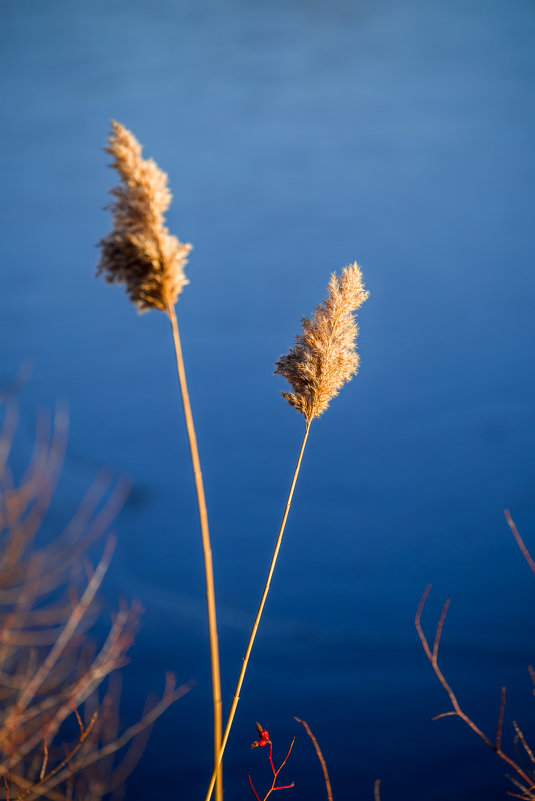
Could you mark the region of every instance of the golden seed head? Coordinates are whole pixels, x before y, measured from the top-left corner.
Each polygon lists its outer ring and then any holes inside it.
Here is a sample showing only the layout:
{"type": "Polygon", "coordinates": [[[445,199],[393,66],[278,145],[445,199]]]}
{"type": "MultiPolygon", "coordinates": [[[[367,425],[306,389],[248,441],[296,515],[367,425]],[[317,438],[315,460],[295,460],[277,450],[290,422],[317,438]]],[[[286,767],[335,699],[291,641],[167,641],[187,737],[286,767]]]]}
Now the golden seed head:
{"type": "Polygon", "coordinates": [[[364,288],[361,269],[356,262],[343,269],[339,278],[333,273],[330,279],[327,297],[315,310],[311,319],[302,318],[302,331],[296,338],[294,346],[275,363],[275,373],[286,378],[294,391],[281,393],[289,404],[302,413],[309,424],[313,418],[320,416],[327,408],[331,399],[337,395],[341,388],[358,371],[359,357],[356,348],[358,329],[353,314],[370,295],[364,288]]]}
{"type": "Polygon", "coordinates": [[[117,122],[112,121],[112,131],[106,151],[115,158],[111,165],[119,174],[121,183],[110,191],[115,200],[110,207],[113,214],[113,230],[99,242],[101,258],[96,275],[103,274],[109,283],[125,283],[127,293],[141,313],[153,307],[166,312],[174,306],[187,281],[183,271],[192,245],[182,243],[174,236],[170,235],[165,225],[165,214],[170,204],[172,196],[167,184],[167,176],[152,159],[143,159],[141,145],[129,131],[117,122]]]}

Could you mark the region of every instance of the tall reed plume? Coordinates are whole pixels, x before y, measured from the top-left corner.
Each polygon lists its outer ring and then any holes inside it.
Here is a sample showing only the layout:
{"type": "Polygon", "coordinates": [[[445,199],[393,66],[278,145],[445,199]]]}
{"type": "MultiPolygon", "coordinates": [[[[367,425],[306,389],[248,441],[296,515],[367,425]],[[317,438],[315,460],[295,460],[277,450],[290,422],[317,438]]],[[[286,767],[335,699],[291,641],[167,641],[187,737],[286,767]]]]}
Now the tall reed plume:
{"type": "MultiPolygon", "coordinates": [[[[248,663],[271,583],[312,420],[323,413],[344,384],[356,374],[360,362],[356,348],[357,326],[352,314],[367,300],[368,293],[364,288],[361,268],[355,262],[343,269],[340,278],[332,273],[326,299],[316,307],[311,319],[302,318],[302,331],[296,338],[295,346],[275,363],[275,373],[286,377],[294,392],[282,392],[284,398],[305,417],[306,426],[298,458],[264,588],[247,645],[225,729],[218,760],[222,759],[237,707],[248,663]]],[[[216,764],[205,799],[210,800],[217,774],[216,764]]]]}
{"type": "Polygon", "coordinates": [[[108,282],[124,283],[129,297],[141,313],[153,307],[168,313],[174,306],[187,281],[184,271],[191,245],[182,243],[174,236],[170,235],[165,225],[165,215],[172,198],[167,182],[167,176],[152,159],[143,160],[141,146],[132,134],[119,123],[112,121],[112,131],[106,151],[115,158],[111,166],[118,171],[122,184],[110,190],[115,199],[110,208],[113,213],[114,226],[112,232],[100,240],[101,260],[96,274],[103,274],[108,282]]]}
{"type": "MultiPolygon", "coordinates": [[[[113,157],[112,165],[119,174],[122,183],[110,191],[115,199],[111,206],[113,214],[113,231],[100,241],[101,260],[96,274],[103,274],[108,282],[125,283],[127,293],[140,312],[155,308],[166,313],[171,323],[179,379],[196,489],[204,556],[210,644],[214,719],[214,762],[219,757],[222,729],[222,713],[219,656],[212,557],[204,489],[175,308],[178,297],[187,283],[184,271],[191,245],[182,243],[167,231],[164,217],[172,197],[167,184],[167,175],[151,160],[142,159],[142,147],[129,130],[113,120],[109,145],[106,149],[113,157]]],[[[222,799],[221,771],[216,794],[218,801],[222,799]]]]}
{"type": "Polygon", "coordinates": [[[276,362],[275,373],[285,377],[293,389],[293,392],[282,392],[283,397],[304,416],[307,424],[324,412],[343,385],[358,371],[359,357],[356,347],[357,325],[352,315],[366,300],[369,293],[364,289],[361,269],[356,262],[344,268],[339,278],[333,273],[330,279],[327,298],[315,308],[311,321],[305,317],[302,321],[302,331],[296,338],[294,347],[276,362]]]}

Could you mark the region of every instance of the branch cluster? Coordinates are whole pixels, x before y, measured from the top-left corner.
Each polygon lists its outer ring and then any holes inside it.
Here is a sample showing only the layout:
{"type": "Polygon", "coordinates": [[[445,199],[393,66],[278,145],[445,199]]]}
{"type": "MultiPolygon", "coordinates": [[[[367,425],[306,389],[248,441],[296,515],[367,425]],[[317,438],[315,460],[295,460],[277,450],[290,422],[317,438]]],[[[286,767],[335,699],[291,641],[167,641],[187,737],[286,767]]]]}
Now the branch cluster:
{"type": "Polygon", "coordinates": [[[120,684],[116,670],[126,663],[141,611],[138,604],[122,605],[114,616],[104,642],[99,647],[87,633],[98,615],[97,593],[109,566],[116,540],[109,528],[124,499],[126,488],[119,483],[112,487],[102,475],[91,486],[61,535],[45,545],[44,524],[62,466],[66,437],[66,416],[59,411],[52,427],[43,419],[39,420],[33,454],[23,477],[17,482],[9,466],[9,457],[16,429],[17,411],[13,404],[4,410],[0,439],[0,769],[5,799],[46,797],[55,801],[99,801],[104,796],[119,789],[141,755],[151,724],[186,688],[176,690],[170,676],[162,700],[149,704],[141,720],[125,732],[119,733],[120,684]],[[85,557],[89,548],[108,532],[107,541],[95,569],[85,557]],[[129,744],[119,764],[114,764],[114,754],[129,744]]]}

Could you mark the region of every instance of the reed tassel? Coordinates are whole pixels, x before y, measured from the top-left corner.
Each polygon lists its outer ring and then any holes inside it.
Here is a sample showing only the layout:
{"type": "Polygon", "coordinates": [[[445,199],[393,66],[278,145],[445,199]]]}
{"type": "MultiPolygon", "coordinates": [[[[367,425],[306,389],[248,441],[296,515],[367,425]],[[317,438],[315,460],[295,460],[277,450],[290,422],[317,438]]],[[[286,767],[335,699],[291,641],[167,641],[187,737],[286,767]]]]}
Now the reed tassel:
{"type": "MultiPolygon", "coordinates": [[[[172,198],[168,185],[167,176],[151,159],[142,159],[142,148],[133,134],[114,120],[107,150],[114,159],[112,165],[120,176],[120,184],[110,191],[115,201],[110,205],[113,216],[113,230],[100,241],[101,259],[96,275],[102,274],[109,283],[119,282],[125,285],[128,296],[140,313],[154,308],[165,312],[170,319],[176,355],[177,367],[197,495],[205,569],[207,606],[208,612],[214,724],[214,762],[219,758],[222,727],[222,710],[219,655],[212,557],[203,482],[193,420],[187,386],[175,308],[178,297],[188,283],[184,271],[191,245],[182,243],[169,233],[165,225],[165,215],[172,198]]],[[[217,801],[222,801],[222,778],[220,769],[216,793],[217,801]]]]}
{"type": "Polygon", "coordinates": [[[327,296],[323,302],[316,307],[311,319],[303,318],[302,329],[289,353],[278,360],[275,366],[275,373],[286,377],[294,392],[283,392],[283,397],[305,417],[306,424],[305,431],[266,581],[244,656],[220,749],[204,801],[210,801],[217,775],[218,767],[222,759],[236,711],[248,663],[273,576],[312,420],[323,413],[344,384],[358,372],[359,358],[356,348],[357,327],[353,314],[367,298],[360,267],[355,262],[342,270],[341,276],[331,275],[327,296]]]}

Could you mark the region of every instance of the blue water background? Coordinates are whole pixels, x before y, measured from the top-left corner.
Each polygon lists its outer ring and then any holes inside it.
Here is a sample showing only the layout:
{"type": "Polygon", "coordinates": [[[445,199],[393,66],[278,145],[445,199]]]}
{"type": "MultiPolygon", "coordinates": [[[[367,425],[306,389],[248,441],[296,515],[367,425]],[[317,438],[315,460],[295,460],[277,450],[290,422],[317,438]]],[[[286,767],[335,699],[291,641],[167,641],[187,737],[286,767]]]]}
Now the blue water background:
{"type": "Polygon", "coordinates": [[[156,312],[139,318],[120,289],[95,280],[96,243],[110,228],[106,193],[115,180],[102,149],[113,117],[132,130],[169,176],[174,198],[168,217],[170,230],[194,245],[178,309],[209,506],[218,596],[224,697],[230,699],[302,436],[303,421],[278,395],[284,383],[272,374],[272,363],[292,342],[300,321],[323,297],[330,272],[358,259],[371,293],[359,316],[361,372],[313,427],[278,566],[226,756],[226,798],[251,798],[246,774],[258,775],[266,754],[249,750],[258,719],[271,731],[277,754],[299,735],[285,775],[297,783],[288,799],[322,798],[322,778],[312,748],[292,716],[308,719],[324,749],[336,798],[372,799],[374,779],[382,778],[382,801],[501,800],[509,787],[502,764],[457,719],[430,720],[450,707],[417,641],[412,619],[423,588],[434,583],[425,619],[431,631],[445,597],[453,598],[442,645],[443,667],[468,713],[493,737],[502,683],[510,690],[503,737],[512,752],[512,719],[517,719],[535,744],[535,711],[527,665],[535,659],[535,581],[516,548],[502,514],[507,506],[535,552],[534,348],[535,8],[530,0],[308,0],[144,0],[96,0],[86,3],[4,0],[0,7],[2,126],[0,131],[1,197],[0,382],[9,383],[25,359],[34,363],[33,378],[22,393],[18,459],[31,439],[35,411],[63,399],[70,405],[71,431],[65,473],[48,526],[53,531],[103,464],[131,479],[133,492],[117,523],[119,546],[104,592],[110,610],[121,596],[140,598],[147,612],[124,681],[124,722],[139,714],[146,692],[161,690],[166,668],[198,684],[158,722],[144,758],[128,785],[127,799],[204,797],[211,752],[210,682],[198,523],[167,320],[156,312]]]}

